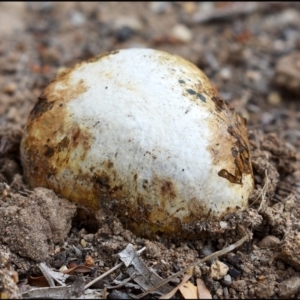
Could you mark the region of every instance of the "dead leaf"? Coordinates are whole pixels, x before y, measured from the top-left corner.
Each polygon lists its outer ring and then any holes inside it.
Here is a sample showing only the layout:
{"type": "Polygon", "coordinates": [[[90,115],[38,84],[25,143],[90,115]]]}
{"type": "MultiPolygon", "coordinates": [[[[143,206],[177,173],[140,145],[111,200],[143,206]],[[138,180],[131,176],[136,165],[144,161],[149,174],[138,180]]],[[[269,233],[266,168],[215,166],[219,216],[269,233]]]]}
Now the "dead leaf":
{"type": "MultiPolygon", "coordinates": [[[[55,286],[57,287],[52,287],[36,288],[26,292],[22,293],[23,300],[24,299],[69,299],[69,298],[72,293],[72,286],[55,286]]],[[[99,289],[87,289],[83,292],[85,293],[76,299],[103,299],[102,295],[103,291],[99,289]]]]}
{"type": "Polygon", "coordinates": [[[198,299],[198,294],[197,287],[189,281],[188,282],[182,285],[179,289],[181,293],[185,299],[198,299]]]}
{"type": "Polygon", "coordinates": [[[95,262],[93,258],[89,255],[88,254],[85,260],[85,263],[83,263],[87,266],[91,267],[95,266],[95,262]]]}
{"type": "Polygon", "coordinates": [[[55,281],[60,285],[65,286],[65,280],[70,276],[66,274],[62,274],[61,272],[54,271],[48,267],[45,263],[41,263],[40,262],[39,267],[43,274],[45,278],[48,282],[50,286],[54,287],[55,285],[54,281],[55,281]]]}
{"type": "Polygon", "coordinates": [[[159,299],[170,299],[178,290],[182,286],[190,279],[193,273],[193,267],[191,267],[184,276],[181,283],[171,291],[168,293],[160,297],[159,299]]]}
{"type": "Polygon", "coordinates": [[[88,273],[92,271],[92,268],[84,265],[82,264],[80,265],[78,265],[72,268],[70,268],[61,272],[64,274],[68,274],[79,273],[88,273]]]}
{"type": "Polygon", "coordinates": [[[28,284],[32,286],[43,287],[49,287],[49,284],[46,278],[44,277],[46,276],[39,276],[37,277],[29,276],[27,280],[28,280],[28,284]]]}
{"type": "MultiPolygon", "coordinates": [[[[151,288],[160,283],[163,279],[154,272],[149,269],[139,256],[137,251],[134,248],[132,244],[128,244],[125,249],[118,254],[118,255],[127,268],[126,273],[133,278],[133,279],[143,290],[147,290],[151,288]]],[[[167,293],[173,289],[169,284],[167,284],[155,290],[152,292],[157,294],[162,295],[167,293]]]]}
{"type": "Polygon", "coordinates": [[[210,292],[205,285],[202,279],[198,278],[196,279],[198,292],[199,299],[212,299],[212,296],[210,292]]]}
{"type": "Polygon", "coordinates": [[[78,264],[77,265],[76,261],[73,261],[68,264],[68,268],[71,269],[75,268],[78,264]]]}

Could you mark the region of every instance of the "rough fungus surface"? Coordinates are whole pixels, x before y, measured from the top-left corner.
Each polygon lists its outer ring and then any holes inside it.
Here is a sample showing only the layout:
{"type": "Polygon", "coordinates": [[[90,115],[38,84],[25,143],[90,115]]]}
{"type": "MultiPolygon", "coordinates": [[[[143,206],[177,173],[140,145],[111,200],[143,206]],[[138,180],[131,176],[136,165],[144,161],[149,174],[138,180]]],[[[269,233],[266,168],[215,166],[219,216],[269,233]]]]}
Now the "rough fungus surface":
{"type": "MultiPolygon", "coordinates": [[[[120,252],[130,243],[137,249],[146,248],[141,257],[147,266],[153,270],[162,278],[166,278],[198,259],[224,248],[235,242],[248,232],[253,238],[228,254],[200,265],[189,280],[196,285],[197,277],[202,279],[214,299],[237,298],[297,298],[300,294],[300,234],[300,100],[299,95],[300,77],[297,59],[299,55],[300,3],[250,3],[251,7],[237,3],[183,2],[107,3],[3,2],[0,6],[0,266],[0,298],[18,298],[28,287],[27,280],[40,276],[38,262],[46,262],[49,267],[58,271],[62,266],[72,267],[89,259],[95,262],[92,273],[82,275],[86,283],[114,266],[120,252]],[[58,73],[67,78],[68,68],[83,60],[114,50],[128,47],[143,47],[154,48],[183,56],[201,68],[220,93],[220,99],[226,100],[247,122],[249,140],[255,183],[255,188],[249,200],[249,208],[239,213],[227,215],[217,222],[197,222],[186,226],[209,232],[207,237],[190,241],[169,239],[158,236],[151,240],[135,236],[115,215],[99,210],[94,215],[45,188],[30,189],[24,182],[19,149],[23,129],[30,112],[45,88],[58,73]]],[[[111,284],[120,272],[116,271],[97,284],[99,289],[111,284]]],[[[224,103],[216,98],[216,109],[222,109],[224,103]]],[[[117,292],[127,293],[130,288],[122,286],[117,292]]],[[[49,107],[39,106],[37,116],[49,107]]],[[[175,287],[180,283],[177,279],[169,283],[175,287]]],[[[134,294],[141,294],[143,290],[130,290],[134,294]]],[[[45,149],[45,153],[51,157],[51,149],[45,149]]],[[[108,290],[108,299],[114,293],[108,290]]],[[[123,266],[122,275],[127,272],[123,266]]],[[[165,190],[170,190],[166,183],[165,190]]]]}

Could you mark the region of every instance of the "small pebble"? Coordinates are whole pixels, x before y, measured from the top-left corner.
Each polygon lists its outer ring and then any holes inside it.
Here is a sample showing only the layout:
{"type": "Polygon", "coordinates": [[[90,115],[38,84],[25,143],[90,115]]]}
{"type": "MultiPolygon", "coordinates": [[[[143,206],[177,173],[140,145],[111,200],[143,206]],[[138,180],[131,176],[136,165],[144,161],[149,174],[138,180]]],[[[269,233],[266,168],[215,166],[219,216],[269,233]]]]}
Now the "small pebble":
{"type": "Polygon", "coordinates": [[[67,266],[65,265],[63,265],[59,270],[59,272],[63,272],[68,270],[67,266]]]}
{"type": "Polygon", "coordinates": [[[282,101],[281,95],[277,92],[271,92],[268,96],[267,100],[269,104],[274,105],[272,106],[276,106],[279,105],[282,101]]]}
{"type": "Polygon", "coordinates": [[[86,18],[82,13],[78,11],[75,11],[71,13],[70,20],[72,24],[72,25],[77,27],[78,25],[78,27],[84,25],[86,22],[86,18]]]}
{"type": "MultiPolygon", "coordinates": [[[[292,233],[290,234],[286,234],[283,245],[281,247],[281,258],[284,262],[297,269],[300,269],[300,257],[299,253],[300,241],[300,234],[296,233],[292,233]]],[[[291,273],[293,269],[291,267],[291,273]]]]}
{"type": "Polygon", "coordinates": [[[131,38],[133,34],[134,33],[132,29],[126,26],[124,26],[119,29],[118,29],[116,33],[116,37],[119,42],[124,42],[131,38]]]}
{"type": "Polygon", "coordinates": [[[299,24],[299,14],[298,10],[292,8],[288,8],[283,11],[282,12],[277,19],[277,24],[279,23],[282,28],[293,25],[296,26],[299,24]]]}
{"type": "Polygon", "coordinates": [[[223,284],[228,287],[232,284],[232,279],[230,275],[228,274],[224,276],[223,280],[223,284]]]}
{"type": "Polygon", "coordinates": [[[236,267],[239,267],[240,262],[240,258],[236,255],[232,253],[230,253],[227,255],[227,259],[230,264],[236,267]]]}
{"type": "Polygon", "coordinates": [[[202,250],[203,251],[201,251],[204,256],[207,256],[213,253],[213,251],[210,246],[204,246],[202,250]]]}
{"type": "Polygon", "coordinates": [[[82,238],[80,243],[82,247],[86,247],[87,245],[86,241],[83,239],[82,238]]]}
{"type": "Polygon", "coordinates": [[[261,117],[261,122],[263,125],[267,125],[271,123],[274,119],[275,118],[274,114],[272,114],[268,112],[264,112],[261,117]]]}
{"type": "Polygon", "coordinates": [[[281,261],[277,261],[276,266],[278,270],[285,270],[285,264],[281,261]]]}
{"type": "Polygon", "coordinates": [[[229,81],[232,77],[232,73],[230,68],[225,67],[220,70],[220,74],[221,78],[225,81],[229,81]]]}
{"type": "Polygon", "coordinates": [[[231,295],[236,295],[237,294],[235,290],[233,288],[229,288],[229,291],[231,295]]]}
{"type": "Polygon", "coordinates": [[[115,20],[114,25],[116,30],[118,30],[124,27],[126,27],[134,32],[141,32],[144,28],[144,26],[140,19],[130,16],[123,16],[115,20]]]}
{"type": "Polygon", "coordinates": [[[293,277],[292,277],[281,282],[278,286],[278,293],[279,297],[284,298],[289,298],[292,296],[293,296],[300,291],[300,278],[297,276],[293,277]]]}
{"type": "Polygon", "coordinates": [[[204,1],[203,2],[199,2],[198,7],[198,11],[204,12],[207,13],[211,13],[214,9],[215,4],[214,2],[204,1]]]}
{"type": "Polygon", "coordinates": [[[223,290],[224,299],[228,299],[229,297],[229,292],[227,287],[226,286],[223,290]]]}
{"type": "Polygon", "coordinates": [[[3,92],[9,95],[15,94],[13,93],[16,91],[17,87],[16,83],[12,82],[11,82],[7,84],[3,87],[3,92]]]}
{"type": "Polygon", "coordinates": [[[273,248],[279,245],[280,244],[280,240],[277,237],[270,235],[262,239],[259,243],[259,247],[262,248],[273,248]]]}
{"type": "Polygon", "coordinates": [[[284,210],[287,212],[293,211],[291,210],[294,208],[295,204],[295,199],[296,201],[294,194],[293,196],[292,194],[288,196],[284,201],[284,210]]]}
{"type": "Polygon", "coordinates": [[[171,7],[171,3],[169,2],[158,2],[154,1],[149,3],[149,7],[150,11],[156,14],[163,14],[167,12],[170,8],[171,7]]]}
{"type": "Polygon", "coordinates": [[[235,279],[239,277],[240,276],[240,272],[236,269],[234,268],[230,268],[229,271],[229,275],[233,278],[235,279]]]}
{"type": "Polygon", "coordinates": [[[50,1],[46,1],[36,2],[31,1],[26,3],[27,4],[27,8],[30,10],[38,12],[48,12],[52,10],[55,2],[50,1]]]}
{"type": "Polygon", "coordinates": [[[216,294],[218,297],[218,299],[222,299],[223,295],[223,287],[222,289],[221,287],[217,289],[216,294]]]}
{"type": "Polygon", "coordinates": [[[95,235],[93,234],[87,234],[83,236],[84,240],[88,242],[92,242],[94,238],[95,235]]]}
{"type": "Polygon", "coordinates": [[[211,270],[210,274],[212,279],[217,280],[218,280],[224,277],[227,273],[229,269],[229,267],[225,264],[217,260],[211,266],[211,270]]]}
{"type": "Polygon", "coordinates": [[[197,8],[197,2],[187,1],[186,2],[182,2],[182,4],[181,4],[184,11],[188,14],[192,14],[196,12],[197,8]]]}
{"type": "Polygon", "coordinates": [[[222,221],[219,223],[221,228],[223,229],[227,228],[228,224],[227,222],[222,221]]]}
{"type": "Polygon", "coordinates": [[[231,286],[234,290],[241,292],[245,290],[247,286],[247,284],[245,280],[237,280],[233,282],[231,286]]]}
{"type": "Polygon", "coordinates": [[[12,106],[11,106],[8,111],[6,115],[7,120],[13,122],[18,123],[20,119],[20,116],[16,107],[12,106]]]}
{"type": "Polygon", "coordinates": [[[201,270],[199,266],[195,266],[194,269],[194,276],[197,278],[201,278],[202,274],[201,270]]]}
{"type": "Polygon", "coordinates": [[[178,40],[179,41],[183,43],[187,43],[191,41],[192,39],[192,33],[190,29],[184,25],[182,24],[177,24],[172,28],[171,32],[172,36],[178,40]]]}
{"type": "Polygon", "coordinates": [[[251,81],[252,82],[257,82],[261,80],[261,73],[257,71],[252,70],[248,70],[247,72],[246,70],[246,75],[247,79],[251,81]]]}

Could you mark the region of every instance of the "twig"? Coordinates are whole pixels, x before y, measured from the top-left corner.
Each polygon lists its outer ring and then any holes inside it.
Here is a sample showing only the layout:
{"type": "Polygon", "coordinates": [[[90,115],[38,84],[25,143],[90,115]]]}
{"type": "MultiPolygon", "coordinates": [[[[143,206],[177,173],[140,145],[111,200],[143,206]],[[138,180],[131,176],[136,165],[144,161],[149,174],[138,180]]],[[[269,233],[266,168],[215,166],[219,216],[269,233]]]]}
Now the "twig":
{"type": "Polygon", "coordinates": [[[193,273],[193,268],[190,268],[187,273],[188,274],[185,274],[180,284],[171,291],[168,293],[160,297],[159,299],[169,299],[173,296],[175,295],[175,294],[178,290],[182,286],[192,277],[193,273]]]}
{"type": "Polygon", "coordinates": [[[265,184],[262,190],[262,199],[258,209],[258,212],[262,209],[263,205],[264,203],[265,205],[266,199],[266,191],[267,193],[269,178],[268,180],[267,168],[265,171],[265,180],[266,178],[265,184]]]}
{"type": "Polygon", "coordinates": [[[258,212],[261,208],[263,200],[265,203],[265,197],[268,185],[268,182],[267,169],[265,169],[265,179],[266,177],[265,183],[261,191],[255,200],[251,203],[250,207],[252,207],[257,201],[261,196],[262,198],[260,205],[258,209],[258,212]]]}
{"type": "Polygon", "coordinates": [[[135,271],[132,275],[118,284],[114,286],[110,285],[105,287],[108,289],[114,289],[119,288],[125,285],[135,276],[136,276],[136,275],[135,271]]]}
{"type": "Polygon", "coordinates": [[[47,266],[43,263],[40,263],[39,266],[40,269],[46,279],[49,284],[50,287],[55,287],[55,283],[54,280],[50,274],[49,274],[47,266]]]}
{"type": "MultiPolygon", "coordinates": [[[[85,285],[84,289],[87,289],[88,288],[98,281],[102,279],[120,267],[125,263],[122,262],[118,264],[109,270],[93,280],[87,284],[85,285]]],[[[143,247],[143,248],[137,251],[138,255],[140,255],[146,248],[147,247],[143,247]]]]}
{"type": "Polygon", "coordinates": [[[167,283],[171,280],[183,274],[189,270],[191,268],[197,266],[197,265],[206,261],[214,259],[231,251],[243,244],[245,241],[249,239],[249,238],[248,234],[235,243],[225,248],[210,255],[209,255],[202,259],[191,264],[182,270],[167,278],[163,280],[157,285],[152,288],[151,288],[143,293],[136,296],[132,294],[129,295],[133,298],[138,299],[139,299],[151,293],[167,283]]]}
{"type": "Polygon", "coordinates": [[[188,22],[195,24],[197,24],[207,22],[212,20],[221,19],[225,19],[232,18],[239,15],[247,15],[265,8],[266,4],[264,4],[256,2],[249,2],[247,3],[237,2],[227,7],[218,8],[214,9],[213,10],[208,12],[206,11],[201,11],[195,14],[188,22]]]}

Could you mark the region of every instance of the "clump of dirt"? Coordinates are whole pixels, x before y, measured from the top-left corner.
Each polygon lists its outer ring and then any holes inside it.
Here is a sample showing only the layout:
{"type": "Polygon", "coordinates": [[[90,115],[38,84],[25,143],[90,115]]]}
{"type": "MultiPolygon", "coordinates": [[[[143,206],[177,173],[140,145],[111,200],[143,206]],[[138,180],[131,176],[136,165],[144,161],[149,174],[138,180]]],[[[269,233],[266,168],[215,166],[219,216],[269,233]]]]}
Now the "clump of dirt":
{"type": "Polygon", "coordinates": [[[5,197],[2,196],[0,202],[0,217],[2,221],[0,225],[0,242],[6,245],[13,251],[23,257],[26,257],[38,262],[45,260],[54,249],[54,245],[58,243],[63,243],[71,227],[71,222],[76,210],[76,206],[68,200],[60,198],[52,191],[44,188],[37,188],[21,195],[20,193],[11,193],[7,189],[5,197]]]}
{"type": "Polygon", "coordinates": [[[4,252],[0,250],[0,298],[3,299],[21,299],[22,297],[20,292],[17,286],[18,278],[18,274],[12,267],[9,260],[9,253],[4,252]]]}

